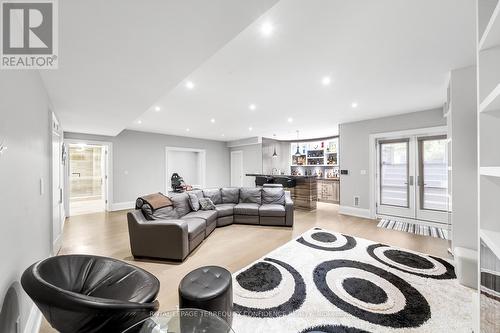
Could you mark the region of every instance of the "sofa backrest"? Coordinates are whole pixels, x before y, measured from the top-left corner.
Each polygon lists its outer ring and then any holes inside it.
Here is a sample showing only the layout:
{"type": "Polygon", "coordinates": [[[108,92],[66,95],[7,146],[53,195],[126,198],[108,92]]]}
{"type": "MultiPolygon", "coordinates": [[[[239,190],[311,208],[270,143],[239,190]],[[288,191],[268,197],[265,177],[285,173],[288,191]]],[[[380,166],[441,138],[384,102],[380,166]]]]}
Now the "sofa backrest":
{"type": "Polygon", "coordinates": [[[285,205],[285,192],[283,188],[281,187],[264,187],[262,190],[262,204],[274,204],[285,205]]]}
{"type": "Polygon", "coordinates": [[[239,202],[240,194],[240,188],[236,187],[227,187],[225,188],[221,188],[222,203],[232,203],[236,204],[239,202]]]}
{"type": "Polygon", "coordinates": [[[261,188],[240,188],[240,202],[245,203],[255,203],[260,205],[262,201],[261,194],[261,188]]]}
{"type": "Polygon", "coordinates": [[[218,188],[214,188],[216,189],[203,189],[203,196],[206,198],[210,198],[214,205],[218,204],[220,204],[222,203],[222,199],[221,190],[218,188]]]}
{"type": "MultiPolygon", "coordinates": [[[[168,205],[158,208],[154,209],[150,203],[144,199],[146,197],[139,197],[136,201],[136,209],[140,209],[142,213],[146,220],[153,220],[174,219],[178,218],[177,213],[169,199],[165,197],[165,201],[168,205]]],[[[161,193],[159,195],[163,196],[161,193]]]]}
{"type": "MultiPolygon", "coordinates": [[[[248,188],[226,187],[228,188],[195,190],[189,192],[194,194],[199,198],[210,198],[215,205],[225,203],[232,203],[236,204],[240,202],[244,203],[269,204],[278,204],[285,205],[285,190],[281,187],[248,188]]],[[[182,217],[192,211],[188,194],[184,192],[174,194],[169,197],[173,204],[173,207],[165,207],[153,211],[144,205],[142,212],[147,220],[167,219],[177,219],[182,217]]]]}
{"type": "Polygon", "coordinates": [[[191,208],[189,202],[189,197],[187,193],[177,193],[179,194],[175,194],[170,197],[171,201],[173,202],[174,208],[177,214],[177,218],[179,218],[187,214],[191,211],[191,208]]]}

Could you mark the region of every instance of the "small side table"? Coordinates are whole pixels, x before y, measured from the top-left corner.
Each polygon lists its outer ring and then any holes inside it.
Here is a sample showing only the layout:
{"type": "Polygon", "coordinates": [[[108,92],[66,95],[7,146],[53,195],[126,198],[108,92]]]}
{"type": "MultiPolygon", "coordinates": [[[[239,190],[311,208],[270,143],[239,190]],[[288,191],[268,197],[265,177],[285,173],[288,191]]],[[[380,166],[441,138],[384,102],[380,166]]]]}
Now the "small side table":
{"type": "Polygon", "coordinates": [[[229,271],[223,267],[215,266],[204,266],[196,269],[187,274],[181,281],[179,285],[179,306],[181,309],[186,308],[195,308],[209,311],[224,319],[230,326],[232,322],[233,303],[232,282],[232,277],[229,271]]]}

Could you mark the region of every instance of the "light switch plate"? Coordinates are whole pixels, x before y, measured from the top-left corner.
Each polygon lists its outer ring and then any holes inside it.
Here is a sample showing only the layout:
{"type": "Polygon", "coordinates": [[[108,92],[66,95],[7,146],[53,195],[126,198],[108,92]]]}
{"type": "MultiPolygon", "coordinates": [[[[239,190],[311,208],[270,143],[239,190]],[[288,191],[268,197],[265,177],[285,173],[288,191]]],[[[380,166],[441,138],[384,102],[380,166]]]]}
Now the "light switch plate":
{"type": "Polygon", "coordinates": [[[362,175],[366,175],[367,173],[367,171],[365,170],[360,170],[360,174],[362,175]]]}
{"type": "Polygon", "coordinates": [[[44,185],[44,179],[42,178],[40,178],[40,190],[39,188],[40,192],[40,195],[44,195],[44,190],[45,192],[44,185]]]}

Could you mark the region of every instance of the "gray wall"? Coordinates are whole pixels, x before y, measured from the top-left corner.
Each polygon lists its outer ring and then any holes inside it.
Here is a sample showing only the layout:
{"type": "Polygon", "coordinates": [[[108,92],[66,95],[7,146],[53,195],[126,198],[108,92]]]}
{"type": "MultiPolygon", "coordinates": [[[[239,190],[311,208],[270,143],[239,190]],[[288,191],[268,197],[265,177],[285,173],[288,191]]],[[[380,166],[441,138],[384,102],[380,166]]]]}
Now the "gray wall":
{"type": "Polygon", "coordinates": [[[291,157],[290,150],[290,142],[284,142],[272,139],[264,138],[262,140],[262,161],[263,165],[262,170],[264,174],[271,174],[273,169],[273,168],[284,171],[285,174],[290,174],[290,161],[291,157]],[[272,157],[275,148],[278,156],[275,158],[272,157]]]}
{"type": "Polygon", "coordinates": [[[16,302],[19,303],[22,331],[26,324],[32,304],[19,285],[21,274],[31,264],[50,255],[52,226],[51,215],[50,140],[49,101],[45,90],[37,71],[20,71],[1,71],[0,78],[0,141],[5,140],[8,150],[0,158],[0,205],[2,230],[0,236],[1,267],[0,272],[0,332],[10,332],[10,326],[18,318],[12,318],[12,314],[5,316],[8,309],[16,311],[16,302]],[[40,195],[40,177],[44,180],[44,194],[40,195]],[[6,297],[11,301],[3,302],[8,291],[14,297],[6,297]]]}
{"type": "Polygon", "coordinates": [[[360,205],[356,208],[366,209],[370,209],[369,196],[369,167],[370,163],[369,158],[369,137],[371,134],[405,130],[439,126],[444,126],[446,123],[442,113],[442,109],[430,110],[410,113],[399,115],[356,122],[341,124],[339,129],[340,141],[340,169],[349,169],[349,175],[341,175],[340,198],[340,206],[353,206],[353,196],[360,196],[360,205]],[[361,176],[361,170],[366,170],[366,174],[361,176]]]}
{"type": "MultiPolygon", "coordinates": [[[[253,145],[248,145],[233,147],[230,148],[230,151],[243,151],[243,175],[250,173],[262,173],[262,144],[251,144],[253,145]]],[[[255,187],[255,177],[244,176],[241,184],[245,187],[255,187]]]]}
{"type": "Polygon", "coordinates": [[[228,149],[225,142],[197,139],[193,138],[125,130],[115,137],[98,136],[74,133],[65,133],[65,139],[71,139],[109,141],[113,143],[113,202],[118,203],[134,201],[140,195],[161,191],[165,191],[166,174],[165,155],[165,146],[202,149],[206,149],[206,187],[217,187],[228,186],[230,182],[230,167],[228,149]]]}

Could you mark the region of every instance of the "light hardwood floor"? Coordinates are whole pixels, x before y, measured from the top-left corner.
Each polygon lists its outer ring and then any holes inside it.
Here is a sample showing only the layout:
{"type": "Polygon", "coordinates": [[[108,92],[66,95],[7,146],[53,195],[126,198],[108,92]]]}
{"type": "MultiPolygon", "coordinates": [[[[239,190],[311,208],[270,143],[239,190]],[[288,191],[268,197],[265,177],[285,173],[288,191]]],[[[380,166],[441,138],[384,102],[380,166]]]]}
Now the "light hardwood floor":
{"type": "MultiPolygon", "coordinates": [[[[158,296],[161,311],[174,309],[178,303],[177,288],[182,277],[195,268],[206,265],[217,265],[225,267],[232,272],[237,271],[313,227],[318,227],[437,256],[448,257],[449,241],[385,229],[377,228],[377,221],[338,214],[338,205],[319,203],[316,211],[295,211],[295,224],[293,228],[240,225],[232,225],[216,229],[182,264],[164,261],[135,261],[130,251],[126,218],[126,211],[82,215],[69,218],[65,224],[61,254],[83,253],[107,256],[126,261],[143,268],[157,276],[161,283],[161,288],[158,296]]],[[[44,333],[55,332],[44,320],[40,332],[44,333]]]]}

